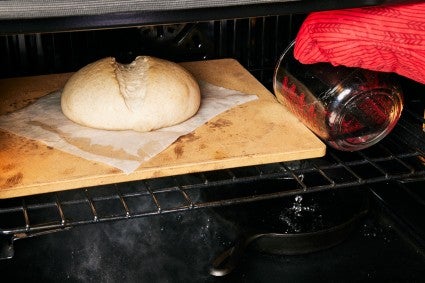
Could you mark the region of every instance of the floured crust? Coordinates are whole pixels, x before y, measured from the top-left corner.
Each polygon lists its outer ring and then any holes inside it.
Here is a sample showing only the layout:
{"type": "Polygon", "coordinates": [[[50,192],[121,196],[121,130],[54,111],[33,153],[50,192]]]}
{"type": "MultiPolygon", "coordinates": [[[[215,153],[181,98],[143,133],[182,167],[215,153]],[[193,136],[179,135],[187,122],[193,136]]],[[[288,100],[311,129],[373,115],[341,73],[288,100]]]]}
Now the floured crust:
{"type": "Polygon", "coordinates": [[[137,57],[134,61],[129,64],[121,64],[115,63],[115,74],[119,87],[120,93],[123,98],[125,103],[130,111],[137,111],[143,104],[147,89],[147,76],[146,74],[149,68],[148,61],[147,63],[148,57],[137,57]]]}
{"type": "Polygon", "coordinates": [[[62,92],[61,105],[63,113],[71,120],[82,125],[100,129],[115,130],[127,130],[148,131],[181,123],[194,115],[200,107],[200,92],[198,84],[191,74],[179,65],[169,61],[147,56],[139,56],[129,65],[123,65],[116,62],[114,58],[110,57],[99,60],[84,67],[74,74],[67,82],[62,92]]]}

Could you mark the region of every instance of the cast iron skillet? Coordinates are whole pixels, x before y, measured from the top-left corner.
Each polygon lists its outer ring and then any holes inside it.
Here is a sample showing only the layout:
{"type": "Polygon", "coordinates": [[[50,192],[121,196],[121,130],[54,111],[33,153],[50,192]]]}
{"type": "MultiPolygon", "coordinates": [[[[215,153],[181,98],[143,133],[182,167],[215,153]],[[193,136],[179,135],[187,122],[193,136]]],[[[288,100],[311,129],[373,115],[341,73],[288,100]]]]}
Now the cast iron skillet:
{"type": "Polygon", "coordinates": [[[210,269],[210,274],[216,276],[223,276],[228,274],[236,267],[244,252],[248,248],[261,252],[282,255],[293,255],[310,253],[329,248],[338,244],[348,237],[357,226],[361,218],[367,214],[368,208],[368,200],[366,192],[358,188],[349,188],[311,194],[307,194],[241,205],[240,207],[225,208],[217,209],[216,212],[226,219],[235,223],[240,229],[241,235],[234,245],[216,257],[210,269]]]}

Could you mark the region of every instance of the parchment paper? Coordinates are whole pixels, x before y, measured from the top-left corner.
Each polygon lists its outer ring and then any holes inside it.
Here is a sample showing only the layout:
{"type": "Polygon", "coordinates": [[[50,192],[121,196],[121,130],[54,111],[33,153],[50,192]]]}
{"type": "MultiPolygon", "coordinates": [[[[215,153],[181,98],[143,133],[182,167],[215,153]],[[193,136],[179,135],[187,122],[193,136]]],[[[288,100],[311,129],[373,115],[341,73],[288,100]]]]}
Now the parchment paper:
{"type": "Polygon", "coordinates": [[[128,174],[136,170],[139,166],[165,149],[181,136],[188,134],[214,117],[235,106],[257,99],[256,95],[243,93],[235,90],[228,89],[210,84],[206,82],[199,82],[202,98],[200,108],[195,116],[178,125],[144,133],[133,131],[112,131],[95,129],[78,125],[64,116],[61,110],[60,102],[61,92],[59,91],[44,96],[31,105],[15,112],[0,117],[0,128],[18,135],[44,143],[55,148],[89,160],[104,163],[117,168],[128,174]]]}

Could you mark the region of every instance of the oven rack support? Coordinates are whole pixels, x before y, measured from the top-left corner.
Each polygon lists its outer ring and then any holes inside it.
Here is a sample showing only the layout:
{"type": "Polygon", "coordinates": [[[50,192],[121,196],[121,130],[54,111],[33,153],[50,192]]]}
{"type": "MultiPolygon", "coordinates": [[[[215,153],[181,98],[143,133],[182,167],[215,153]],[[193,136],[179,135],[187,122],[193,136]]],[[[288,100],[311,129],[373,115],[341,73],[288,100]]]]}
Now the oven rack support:
{"type": "Polygon", "coordinates": [[[204,208],[209,208],[315,192],[332,189],[340,189],[395,180],[406,182],[410,180],[425,180],[425,134],[422,129],[424,119],[407,110],[391,134],[379,143],[368,149],[356,152],[343,152],[329,149],[325,157],[307,160],[267,164],[143,180],[31,196],[0,200],[0,260],[13,257],[13,244],[16,240],[65,230],[80,225],[137,218],[204,208]]]}

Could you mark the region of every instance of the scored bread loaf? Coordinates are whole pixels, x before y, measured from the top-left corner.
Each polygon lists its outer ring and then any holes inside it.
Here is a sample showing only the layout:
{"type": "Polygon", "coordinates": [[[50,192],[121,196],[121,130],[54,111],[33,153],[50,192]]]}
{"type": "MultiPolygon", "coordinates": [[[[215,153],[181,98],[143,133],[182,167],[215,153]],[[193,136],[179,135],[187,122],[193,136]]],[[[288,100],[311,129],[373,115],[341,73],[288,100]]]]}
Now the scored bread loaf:
{"type": "Polygon", "coordinates": [[[66,117],[79,124],[94,128],[110,130],[134,130],[144,132],[178,124],[193,116],[199,109],[201,99],[199,85],[193,76],[184,68],[173,62],[149,56],[139,56],[129,64],[120,64],[112,57],[108,57],[89,64],[73,74],[64,87],[61,98],[61,105],[62,111],[66,117]]]}

